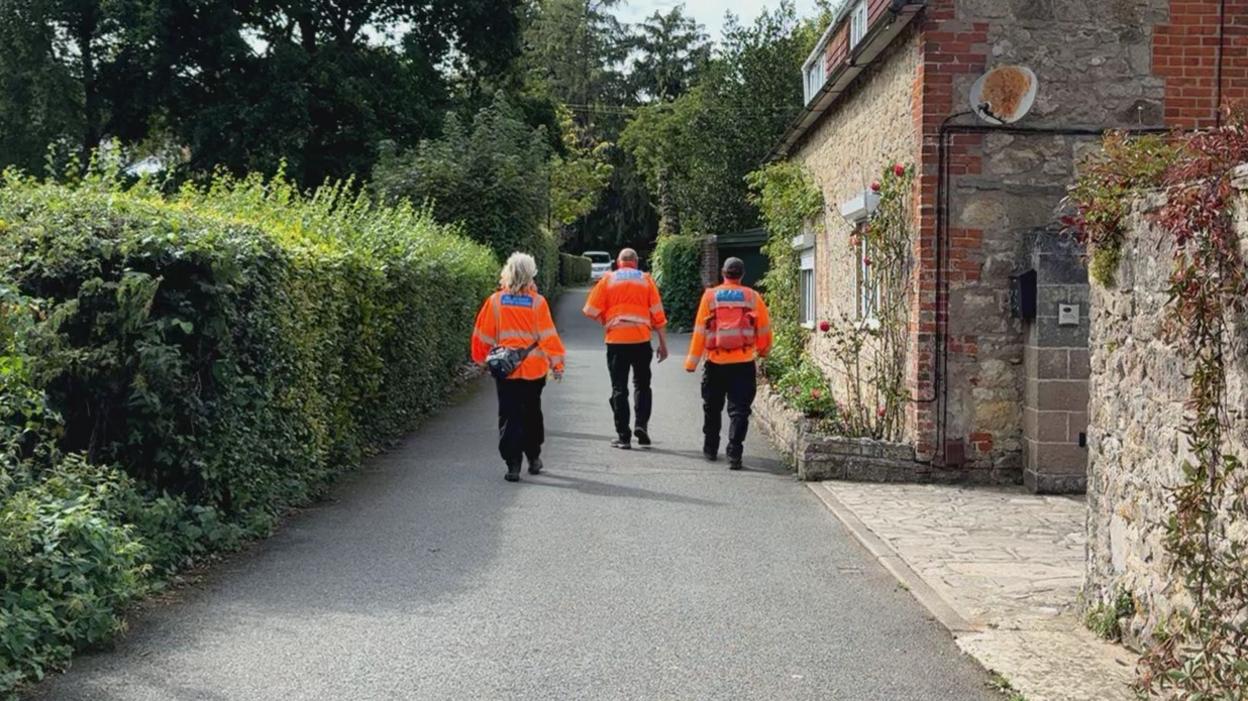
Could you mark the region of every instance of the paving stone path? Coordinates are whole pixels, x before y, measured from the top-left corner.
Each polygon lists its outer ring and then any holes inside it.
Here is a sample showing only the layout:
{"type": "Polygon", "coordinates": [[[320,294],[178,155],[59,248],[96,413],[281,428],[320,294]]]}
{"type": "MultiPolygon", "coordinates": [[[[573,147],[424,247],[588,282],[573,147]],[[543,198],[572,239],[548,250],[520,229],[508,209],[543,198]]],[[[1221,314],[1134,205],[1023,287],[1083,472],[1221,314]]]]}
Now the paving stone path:
{"type": "Polygon", "coordinates": [[[830,505],[867,530],[866,539],[876,536],[939,598],[932,607],[948,606],[947,625],[956,631],[959,646],[1005,677],[1031,701],[1128,701],[1135,698],[1127,688],[1134,675],[1135,656],[1120,646],[1102,642],[1081,626],[1078,605],[1085,564],[1085,506],[1083,498],[1034,496],[1021,489],[993,489],[922,485],[886,485],[825,482],[815,487],[833,498],[830,505]]]}

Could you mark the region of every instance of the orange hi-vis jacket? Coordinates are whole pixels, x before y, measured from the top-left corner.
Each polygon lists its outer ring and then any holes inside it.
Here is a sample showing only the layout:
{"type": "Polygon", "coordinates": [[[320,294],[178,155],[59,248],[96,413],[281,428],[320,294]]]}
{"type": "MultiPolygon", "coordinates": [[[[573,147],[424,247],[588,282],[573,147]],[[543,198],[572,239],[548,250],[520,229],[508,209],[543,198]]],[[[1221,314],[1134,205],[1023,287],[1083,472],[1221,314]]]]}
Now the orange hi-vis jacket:
{"type": "Polygon", "coordinates": [[[537,380],[545,377],[551,368],[562,370],[566,351],[558,335],[546,299],[534,290],[518,294],[500,291],[492,295],[486,300],[477,317],[471,345],[472,360],[483,365],[492,348],[499,346],[523,350],[536,342],[538,344],[509,379],[537,380]]]}
{"type": "Polygon", "coordinates": [[[719,286],[706,290],[701,299],[690,348],[685,365],[687,370],[695,370],[705,354],[707,361],[717,364],[730,364],[751,362],[768,354],[773,340],[769,312],[760,294],[751,288],[735,283],[727,282],[719,286]],[[732,350],[706,348],[708,328],[717,308],[721,306],[742,306],[755,315],[754,344],[732,350]]]}
{"type": "Polygon", "coordinates": [[[653,329],[666,327],[667,321],[657,286],[649,274],[632,267],[617,270],[604,276],[592,290],[583,311],[586,316],[598,320],[605,327],[607,344],[650,343],[653,329]]]}

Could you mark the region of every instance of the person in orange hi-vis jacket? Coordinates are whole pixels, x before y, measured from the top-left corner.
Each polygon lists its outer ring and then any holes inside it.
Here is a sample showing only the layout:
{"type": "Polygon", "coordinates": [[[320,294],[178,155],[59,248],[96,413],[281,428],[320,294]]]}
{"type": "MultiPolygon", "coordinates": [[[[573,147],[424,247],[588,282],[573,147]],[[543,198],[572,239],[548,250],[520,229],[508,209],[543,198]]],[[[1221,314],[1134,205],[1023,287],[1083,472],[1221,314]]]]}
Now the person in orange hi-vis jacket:
{"type": "Polygon", "coordinates": [[[651,343],[652,335],[657,332],[659,338],[658,359],[661,364],[668,356],[666,329],[667,321],[658,288],[650,275],[638,269],[638,256],[634,250],[625,248],[617,257],[617,269],[604,276],[591,291],[583,311],[585,315],[600,322],[604,326],[607,346],[607,362],[612,388],[610,403],[613,411],[616,437],[611,444],[613,448],[631,449],[631,436],[635,435],[643,448],[652,445],[648,425],[652,412],[651,363],[655,353],[651,343]],[[633,378],[636,419],[630,435],[630,413],[628,386],[630,370],[633,378]]]}
{"type": "Polygon", "coordinates": [[[756,394],[757,360],[768,355],[773,341],[769,313],[761,294],[741,283],[745,270],[743,260],[729,257],[723,267],[723,284],[705,291],[701,299],[685,369],[692,374],[705,354],[706,361],[702,384],[704,411],[704,436],[703,453],[708,461],[717,461],[725,399],[730,420],[726,453],[732,470],[742,469],[743,447],[756,394]]]}
{"type": "Polygon", "coordinates": [[[500,289],[486,300],[478,314],[471,344],[472,359],[479,364],[484,364],[491,351],[498,347],[530,351],[513,373],[505,379],[496,379],[498,401],[499,451],[507,467],[506,481],[518,482],[523,458],[528,458],[530,474],[537,475],[543,470],[541,455],[544,438],[544,421],[541,405],[541,396],[549,373],[557,381],[562,379],[566,351],[555,327],[547,300],[539,294],[535,283],[537,267],[533,256],[517,252],[508,259],[500,274],[500,289]]]}

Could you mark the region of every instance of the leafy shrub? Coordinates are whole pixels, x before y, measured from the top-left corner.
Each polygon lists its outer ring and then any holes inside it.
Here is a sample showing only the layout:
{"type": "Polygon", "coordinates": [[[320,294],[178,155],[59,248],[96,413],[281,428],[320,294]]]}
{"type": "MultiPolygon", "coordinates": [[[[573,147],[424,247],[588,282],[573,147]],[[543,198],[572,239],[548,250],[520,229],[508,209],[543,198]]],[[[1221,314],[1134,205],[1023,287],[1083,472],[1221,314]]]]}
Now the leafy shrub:
{"type": "Polygon", "coordinates": [[[1117,270],[1131,206],[1140,190],[1160,185],[1167,171],[1180,155],[1179,149],[1161,137],[1148,135],[1133,138],[1122,132],[1111,132],[1106,135],[1101,152],[1091,156],[1083,163],[1079,179],[1071,186],[1067,202],[1074,210],[1063,222],[1088,246],[1090,253],[1090,274],[1093,281],[1103,286],[1111,285],[1117,270]]]}
{"type": "Polygon", "coordinates": [[[535,256],[539,271],[539,289],[552,295],[557,287],[559,267],[559,240],[546,228],[554,214],[552,210],[553,153],[546,130],[529,126],[521,114],[499,93],[490,105],[480,110],[467,126],[455,113],[447,117],[442,138],[422,141],[416,149],[402,153],[392,144],[384,144],[374,174],[373,189],[381,199],[393,203],[407,201],[432,204],[434,218],[444,223],[462,225],[464,234],[492,249],[501,261],[519,250],[535,256]]]}
{"type": "Polygon", "coordinates": [[[1133,615],[1135,611],[1134,601],[1128,592],[1119,591],[1110,602],[1099,601],[1086,612],[1084,622],[1086,627],[1100,637],[1107,640],[1116,641],[1120,640],[1122,636],[1121,624],[1123,619],[1133,615]]]}
{"type": "Polygon", "coordinates": [[[86,452],[93,463],[116,463],[144,484],[218,508],[231,517],[256,518],[257,528],[287,506],[305,500],[340,467],[356,463],[368,448],[399,433],[433,406],[462,363],[475,309],[495,281],[495,263],[487,251],[451,235],[422,212],[405,207],[380,209],[331,187],[304,201],[285,181],[219,181],[209,190],[186,189],[167,201],[148,189],[121,193],[104,181],[74,189],[13,179],[0,192],[0,217],[11,222],[0,246],[0,261],[24,293],[59,303],[59,332],[38,349],[35,376],[65,420],[61,449],[86,452]]]}
{"type": "Polygon", "coordinates": [[[654,278],[662,296],[664,307],[672,329],[676,331],[687,331],[693,327],[701,297],[705,288],[702,275],[704,238],[690,236],[662,236],[652,256],[654,278]]]}
{"type": "Polygon", "coordinates": [[[560,254],[561,265],[560,270],[560,283],[567,286],[583,285],[591,281],[592,273],[592,261],[586,257],[567,254],[560,254]]]}
{"type": "Polygon", "coordinates": [[[42,678],[48,666],[69,656],[73,649],[103,641],[120,627],[117,611],[145,590],[145,579],[150,569],[146,553],[133,528],[111,510],[117,503],[116,494],[134,494],[132,482],[116,471],[87,465],[81,456],[70,456],[44,474],[15,477],[13,469],[7,470],[7,482],[0,490],[0,615],[0,691],[11,688],[24,677],[42,678]]]}
{"type": "Polygon", "coordinates": [[[187,188],[167,198],[145,184],[125,191],[111,178],[94,175],[76,187],[40,183],[9,173],[0,189],[0,263],[13,286],[0,286],[0,660],[0,691],[43,670],[76,648],[99,641],[117,628],[117,611],[154,582],[204,552],[233,545],[245,536],[266,534],[285,509],[313,498],[336,475],[414,424],[459,376],[478,303],[495,286],[498,263],[490,252],[407,205],[384,208],[329,186],[304,199],[285,181],[219,179],[206,189],[187,188]]]}
{"type": "Polygon", "coordinates": [[[831,422],[837,419],[838,415],[837,405],[825,375],[808,356],[803,355],[799,363],[788,370],[775,384],[775,388],[788,405],[801,412],[805,417],[831,422]]]}
{"type": "Polygon", "coordinates": [[[526,251],[533,255],[538,267],[537,282],[539,289],[545,294],[552,297],[559,292],[559,278],[562,264],[558,238],[550,231],[543,229],[540,234],[534,247],[526,251]]]}

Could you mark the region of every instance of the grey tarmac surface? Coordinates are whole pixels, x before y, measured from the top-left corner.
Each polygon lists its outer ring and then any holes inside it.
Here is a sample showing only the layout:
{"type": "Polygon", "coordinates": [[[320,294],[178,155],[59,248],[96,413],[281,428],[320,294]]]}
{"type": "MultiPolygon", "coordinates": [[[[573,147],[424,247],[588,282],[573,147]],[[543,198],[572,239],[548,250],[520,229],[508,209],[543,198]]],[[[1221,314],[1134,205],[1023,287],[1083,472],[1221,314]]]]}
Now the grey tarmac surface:
{"type": "Polygon", "coordinates": [[[613,452],[604,347],[598,327],[578,314],[585,292],[570,292],[558,304],[557,319],[570,355],[566,379],[545,392],[547,475],[506,484],[496,449],[496,399],[488,381],[336,490],[335,499],[295,516],[277,536],[225,564],[172,604],[148,607],[111,651],[78,657],[69,673],[36,686],[28,698],[64,701],[263,701],[740,699],[878,701],[987,701],[1001,698],[986,688],[987,676],[849,536],[808,489],[794,481],[757,431],[747,443],[746,472],[701,461],[699,378],[681,369],[688,338],[673,338],[673,357],[656,369],[655,449],[613,452]]]}

